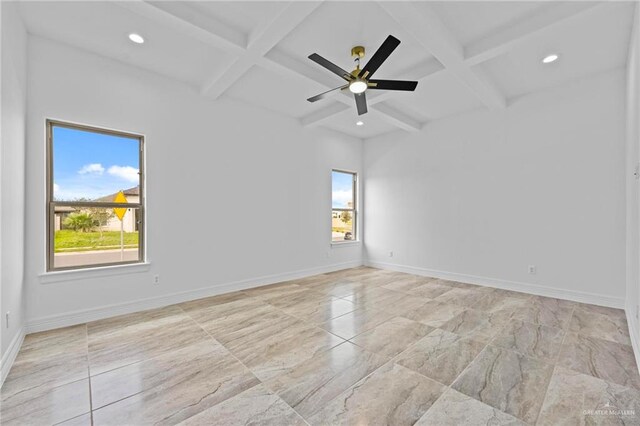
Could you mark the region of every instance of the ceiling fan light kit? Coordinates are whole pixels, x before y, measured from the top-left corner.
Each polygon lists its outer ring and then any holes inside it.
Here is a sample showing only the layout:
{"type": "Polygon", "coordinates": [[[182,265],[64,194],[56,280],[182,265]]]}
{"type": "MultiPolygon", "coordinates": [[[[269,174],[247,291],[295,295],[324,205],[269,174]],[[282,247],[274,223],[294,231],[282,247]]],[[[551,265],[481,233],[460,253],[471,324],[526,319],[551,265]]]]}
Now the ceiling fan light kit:
{"type": "Polygon", "coordinates": [[[307,99],[310,102],[315,102],[338,90],[348,90],[354,94],[358,115],[366,114],[367,110],[366,97],[365,93],[367,89],[382,90],[414,91],[417,85],[417,81],[388,80],[372,80],[370,78],[398,46],[401,42],[391,34],[387,38],[362,69],[360,69],[360,61],[365,55],[365,48],[362,46],[356,46],[351,49],[351,54],[356,64],[356,68],[350,73],[329,61],[316,53],[311,54],[308,58],[339,76],[348,83],[307,99]]]}

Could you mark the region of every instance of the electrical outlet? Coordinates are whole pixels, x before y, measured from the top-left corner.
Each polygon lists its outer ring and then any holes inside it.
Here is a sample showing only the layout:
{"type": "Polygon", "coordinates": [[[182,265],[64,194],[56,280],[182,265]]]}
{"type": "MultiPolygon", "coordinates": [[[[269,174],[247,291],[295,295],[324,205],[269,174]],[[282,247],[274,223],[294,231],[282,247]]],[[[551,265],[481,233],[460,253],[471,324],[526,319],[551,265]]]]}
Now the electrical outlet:
{"type": "Polygon", "coordinates": [[[534,265],[529,265],[528,268],[528,273],[531,274],[536,274],[536,266],[534,265]]]}
{"type": "Polygon", "coordinates": [[[389,251],[388,255],[389,257],[393,257],[394,254],[393,251],[389,251]]]}
{"type": "Polygon", "coordinates": [[[6,320],[6,328],[8,329],[10,325],[9,326],[10,322],[9,324],[10,318],[10,311],[7,311],[5,316],[6,320]]]}
{"type": "Polygon", "coordinates": [[[153,280],[154,285],[159,285],[160,281],[160,279],[159,275],[155,275],[154,278],[154,282],[153,280]]]}

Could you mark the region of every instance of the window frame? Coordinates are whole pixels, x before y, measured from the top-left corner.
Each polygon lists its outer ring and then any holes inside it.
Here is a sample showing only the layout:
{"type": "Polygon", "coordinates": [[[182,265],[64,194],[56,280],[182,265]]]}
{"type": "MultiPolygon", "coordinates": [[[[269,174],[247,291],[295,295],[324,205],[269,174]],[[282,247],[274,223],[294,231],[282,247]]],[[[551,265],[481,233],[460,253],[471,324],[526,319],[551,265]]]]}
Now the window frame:
{"type": "Polygon", "coordinates": [[[335,172],[347,174],[351,174],[353,178],[352,181],[353,208],[333,208],[333,178],[331,181],[331,216],[333,215],[333,211],[348,211],[352,213],[352,225],[354,237],[354,240],[333,241],[332,229],[330,233],[330,240],[332,245],[351,244],[357,243],[359,242],[358,217],[358,199],[359,201],[358,192],[358,172],[348,170],[331,168],[331,174],[335,172]]]}
{"type": "Polygon", "coordinates": [[[146,217],[145,206],[146,202],[145,189],[144,155],[145,135],[70,122],[51,119],[46,119],[46,202],[45,206],[46,212],[46,272],[72,271],[146,263],[145,254],[146,217]],[[139,149],[139,203],[94,202],[88,201],[55,201],[53,195],[53,142],[53,127],[59,127],[134,139],[138,139],[139,149]],[[63,267],[54,267],[55,215],[55,206],[76,206],[110,208],[122,207],[129,209],[138,209],[139,213],[138,234],[138,260],[122,261],[63,267]]]}

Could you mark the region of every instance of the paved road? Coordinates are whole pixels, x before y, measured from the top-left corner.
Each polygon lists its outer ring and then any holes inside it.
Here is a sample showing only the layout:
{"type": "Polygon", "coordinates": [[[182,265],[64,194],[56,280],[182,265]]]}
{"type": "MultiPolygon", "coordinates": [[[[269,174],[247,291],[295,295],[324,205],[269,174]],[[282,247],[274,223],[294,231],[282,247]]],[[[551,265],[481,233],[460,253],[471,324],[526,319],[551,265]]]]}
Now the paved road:
{"type": "MultiPolygon", "coordinates": [[[[55,267],[63,267],[78,266],[109,263],[121,261],[121,253],[120,248],[116,250],[109,250],[93,251],[69,253],[55,253],[54,259],[55,267]]],[[[137,260],[138,254],[138,248],[133,249],[125,249],[123,259],[127,261],[137,260]]]]}

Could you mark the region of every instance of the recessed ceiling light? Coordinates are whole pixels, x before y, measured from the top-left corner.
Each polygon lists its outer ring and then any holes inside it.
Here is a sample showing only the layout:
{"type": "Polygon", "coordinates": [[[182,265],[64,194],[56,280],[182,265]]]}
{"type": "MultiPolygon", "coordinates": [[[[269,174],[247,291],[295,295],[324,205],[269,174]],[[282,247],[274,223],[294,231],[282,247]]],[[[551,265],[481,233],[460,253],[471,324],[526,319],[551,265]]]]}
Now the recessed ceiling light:
{"type": "Polygon", "coordinates": [[[145,42],[144,38],[140,35],[135,33],[132,33],[128,36],[131,41],[137,44],[141,44],[145,42]]]}
{"type": "Polygon", "coordinates": [[[560,57],[556,54],[550,54],[542,59],[542,61],[544,64],[548,64],[553,62],[557,60],[560,57]]]}
{"type": "Polygon", "coordinates": [[[358,126],[362,126],[364,124],[363,121],[357,121],[356,124],[358,126]]]}

